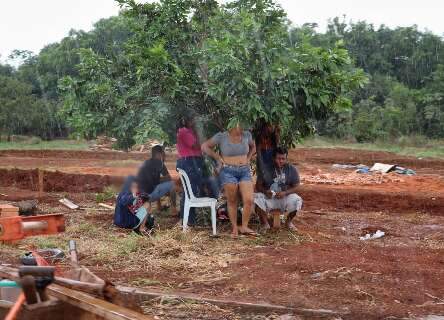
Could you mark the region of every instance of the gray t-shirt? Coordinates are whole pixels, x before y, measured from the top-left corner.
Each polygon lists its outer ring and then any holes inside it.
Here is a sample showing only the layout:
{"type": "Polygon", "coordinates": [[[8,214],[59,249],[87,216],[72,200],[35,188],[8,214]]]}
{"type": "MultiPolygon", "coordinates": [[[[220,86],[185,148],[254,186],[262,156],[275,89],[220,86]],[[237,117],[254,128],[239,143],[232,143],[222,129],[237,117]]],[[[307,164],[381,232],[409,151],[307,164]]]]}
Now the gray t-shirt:
{"type": "Polygon", "coordinates": [[[234,156],[238,156],[247,155],[249,151],[249,147],[252,142],[252,134],[248,131],[244,131],[242,135],[241,143],[231,143],[230,141],[228,132],[220,132],[212,137],[212,142],[217,145],[219,145],[220,150],[223,157],[225,156],[229,157],[234,156]]]}
{"type": "Polygon", "coordinates": [[[291,187],[296,186],[300,184],[300,179],[299,174],[297,170],[292,164],[287,164],[280,170],[274,167],[268,172],[264,173],[263,182],[262,180],[263,187],[267,190],[271,190],[276,192],[285,191],[291,187]]]}

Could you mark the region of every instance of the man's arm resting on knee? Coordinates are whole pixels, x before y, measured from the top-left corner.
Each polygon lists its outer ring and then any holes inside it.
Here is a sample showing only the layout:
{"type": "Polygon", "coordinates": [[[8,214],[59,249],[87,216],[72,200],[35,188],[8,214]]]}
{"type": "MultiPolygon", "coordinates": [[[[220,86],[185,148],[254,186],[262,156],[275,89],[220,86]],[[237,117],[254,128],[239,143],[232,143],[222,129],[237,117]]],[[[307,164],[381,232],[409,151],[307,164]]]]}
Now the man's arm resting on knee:
{"type": "Polygon", "coordinates": [[[280,199],[285,197],[293,193],[297,193],[296,192],[299,186],[297,183],[297,185],[293,185],[288,188],[287,190],[276,193],[276,198],[280,199]]]}

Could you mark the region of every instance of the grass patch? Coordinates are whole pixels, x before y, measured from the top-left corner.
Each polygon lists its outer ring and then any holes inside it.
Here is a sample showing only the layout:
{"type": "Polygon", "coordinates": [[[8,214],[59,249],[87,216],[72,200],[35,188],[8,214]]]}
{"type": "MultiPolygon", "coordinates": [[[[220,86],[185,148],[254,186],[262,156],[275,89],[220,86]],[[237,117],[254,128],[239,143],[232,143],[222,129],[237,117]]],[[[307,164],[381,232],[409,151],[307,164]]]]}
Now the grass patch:
{"type": "Polygon", "coordinates": [[[0,142],[0,150],[13,150],[11,149],[20,150],[88,150],[88,142],[81,140],[82,141],[72,140],[58,140],[46,141],[36,140],[35,138],[31,138],[23,141],[11,142],[6,142],[4,141],[0,142]]]}
{"type": "Polygon", "coordinates": [[[138,286],[138,287],[142,287],[153,286],[161,284],[161,282],[159,281],[154,280],[146,278],[136,278],[135,280],[131,281],[131,285],[138,286]]]}
{"type": "Polygon", "coordinates": [[[111,272],[114,279],[128,279],[131,284],[139,286],[161,286],[187,288],[196,283],[213,283],[230,277],[230,266],[250,254],[251,251],[263,246],[282,246],[288,244],[297,244],[306,241],[305,237],[293,235],[283,230],[277,233],[273,233],[257,238],[244,237],[238,240],[231,240],[228,234],[230,228],[228,224],[219,224],[220,238],[210,237],[211,231],[209,227],[201,227],[195,228],[189,232],[183,233],[181,228],[175,225],[176,220],[170,218],[168,214],[161,214],[155,218],[159,225],[151,237],[138,236],[130,230],[123,230],[112,225],[112,214],[91,210],[84,211],[70,211],[66,218],[66,231],[56,235],[25,238],[18,244],[0,246],[1,251],[11,257],[18,257],[26,251],[34,247],[39,249],[48,248],[59,248],[67,252],[68,240],[76,240],[81,264],[91,268],[100,268],[105,274],[111,272]],[[166,282],[149,274],[166,274],[172,275],[166,282]],[[128,274],[134,274],[134,279],[128,278],[128,274]]]}
{"type": "Polygon", "coordinates": [[[38,249],[53,249],[58,248],[63,250],[67,245],[67,242],[63,241],[60,237],[56,236],[47,236],[43,237],[34,237],[27,239],[27,241],[32,242],[31,246],[35,246],[38,249]]]}
{"type": "Polygon", "coordinates": [[[98,203],[105,202],[112,199],[115,199],[117,193],[118,193],[115,187],[113,186],[109,186],[105,187],[102,193],[97,193],[96,196],[96,202],[98,203]]]}
{"type": "Polygon", "coordinates": [[[415,136],[416,137],[402,137],[391,142],[385,141],[377,141],[374,143],[359,143],[351,142],[335,139],[321,137],[317,137],[305,139],[301,145],[303,147],[337,148],[347,148],[361,150],[393,152],[397,154],[425,158],[425,157],[436,158],[444,158],[444,140],[433,140],[415,136]]]}

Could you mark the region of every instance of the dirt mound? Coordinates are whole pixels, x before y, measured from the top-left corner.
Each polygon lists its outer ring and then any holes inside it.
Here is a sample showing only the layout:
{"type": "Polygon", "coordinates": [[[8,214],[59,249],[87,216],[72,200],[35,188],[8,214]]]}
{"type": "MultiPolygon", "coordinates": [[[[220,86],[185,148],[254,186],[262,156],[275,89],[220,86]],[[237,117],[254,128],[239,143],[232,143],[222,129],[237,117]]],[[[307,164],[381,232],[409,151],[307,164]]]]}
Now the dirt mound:
{"type": "MultiPolygon", "coordinates": [[[[122,178],[118,177],[102,175],[89,175],[73,174],[58,172],[44,171],[44,175],[43,184],[45,192],[101,192],[105,186],[122,183],[122,178]]],[[[38,190],[38,170],[4,169],[0,169],[0,185],[13,187],[35,191],[38,190]]]]}
{"type": "Polygon", "coordinates": [[[419,193],[382,191],[349,187],[341,187],[317,185],[305,185],[300,188],[298,192],[304,200],[304,208],[309,210],[322,209],[326,209],[363,212],[361,211],[389,211],[401,213],[418,211],[438,215],[444,215],[444,197],[440,196],[431,197],[426,194],[419,193]]]}
{"type": "MultiPolygon", "coordinates": [[[[444,215],[444,197],[440,195],[432,196],[427,194],[397,191],[377,190],[358,188],[348,186],[314,185],[302,185],[298,192],[304,200],[304,205],[307,210],[326,209],[352,211],[390,211],[402,213],[419,211],[437,215],[444,215]]],[[[61,172],[44,171],[44,192],[100,192],[108,185],[121,185],[124,178],[120,176],[99,175],[91,174],[73,174],[61,172]]],[[[38,190],[38,170],[0,169],[0,186],[13,187],[34,191],[38,190]]]]}
{"type": "Polygon", "coordinates": [[[115,160],[125,160],[129,159],[140,160],[145,160],[147,157],[147,153],[131,153],[115,151],[82,151],[60,150],[5,150],[0,152],[0,157],[13,157],[36,158],[49,158],[72,159],[92,159],[115,160]]]}
{"type": "Polygon", "coordinates": [[[290,161],[296,163],[301,162],[324,163],[332,164],[336,163],[345,164],[362,164],[371,165],[377,162],[384,163],[395,164],[408,167],[417,168],[431,168],[444,169],[444,160],[429,158],[420,159],[413,157],[407,157],[388,152],[369,151],[339,148],[298,148],[290,151],[289,156],[290,161]]]}
{"type": "MultiPolygon", "coordinates": [[[[329,164],[339,163],[356,164],[364,164],[371,165],[377,162],[396,164],[416,169],[421,168],[437,169],[444,170],[444,160],[429,158],[420,159],[413,157],[400,156],[394,153],[336,148],[297,148],[290,151],[289,158],[292,163],[301,163],[305,162],[329,164]]],[[[50,158],[71,159],[91,159],[114,160],[138,160],[143,161],[149,156],[149,152],[132,152],[106,151],[83,151],[61,150],[5,150],[0,152],[0,157],[50,158]]],[[[169,161],[174,161],[176,157],[174,153],[169,152],[167,156],[169,161]]]]}

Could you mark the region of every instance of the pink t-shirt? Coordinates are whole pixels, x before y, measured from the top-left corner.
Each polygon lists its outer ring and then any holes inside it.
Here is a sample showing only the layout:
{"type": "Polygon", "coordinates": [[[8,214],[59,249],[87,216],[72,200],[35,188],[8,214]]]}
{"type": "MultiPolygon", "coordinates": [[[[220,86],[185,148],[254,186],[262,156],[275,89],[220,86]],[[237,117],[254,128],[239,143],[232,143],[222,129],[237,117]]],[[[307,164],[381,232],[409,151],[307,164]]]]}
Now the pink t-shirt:
{"type": "Polygon", "coordinates": [[[184,127],[178,130],[177,137],[177,149],[179,157],[180,158],[198,156],[203,156],[200,147],[194,148],[193,149],[193,145],[197,142],[197,138],[192,129],[184,127]]]}

